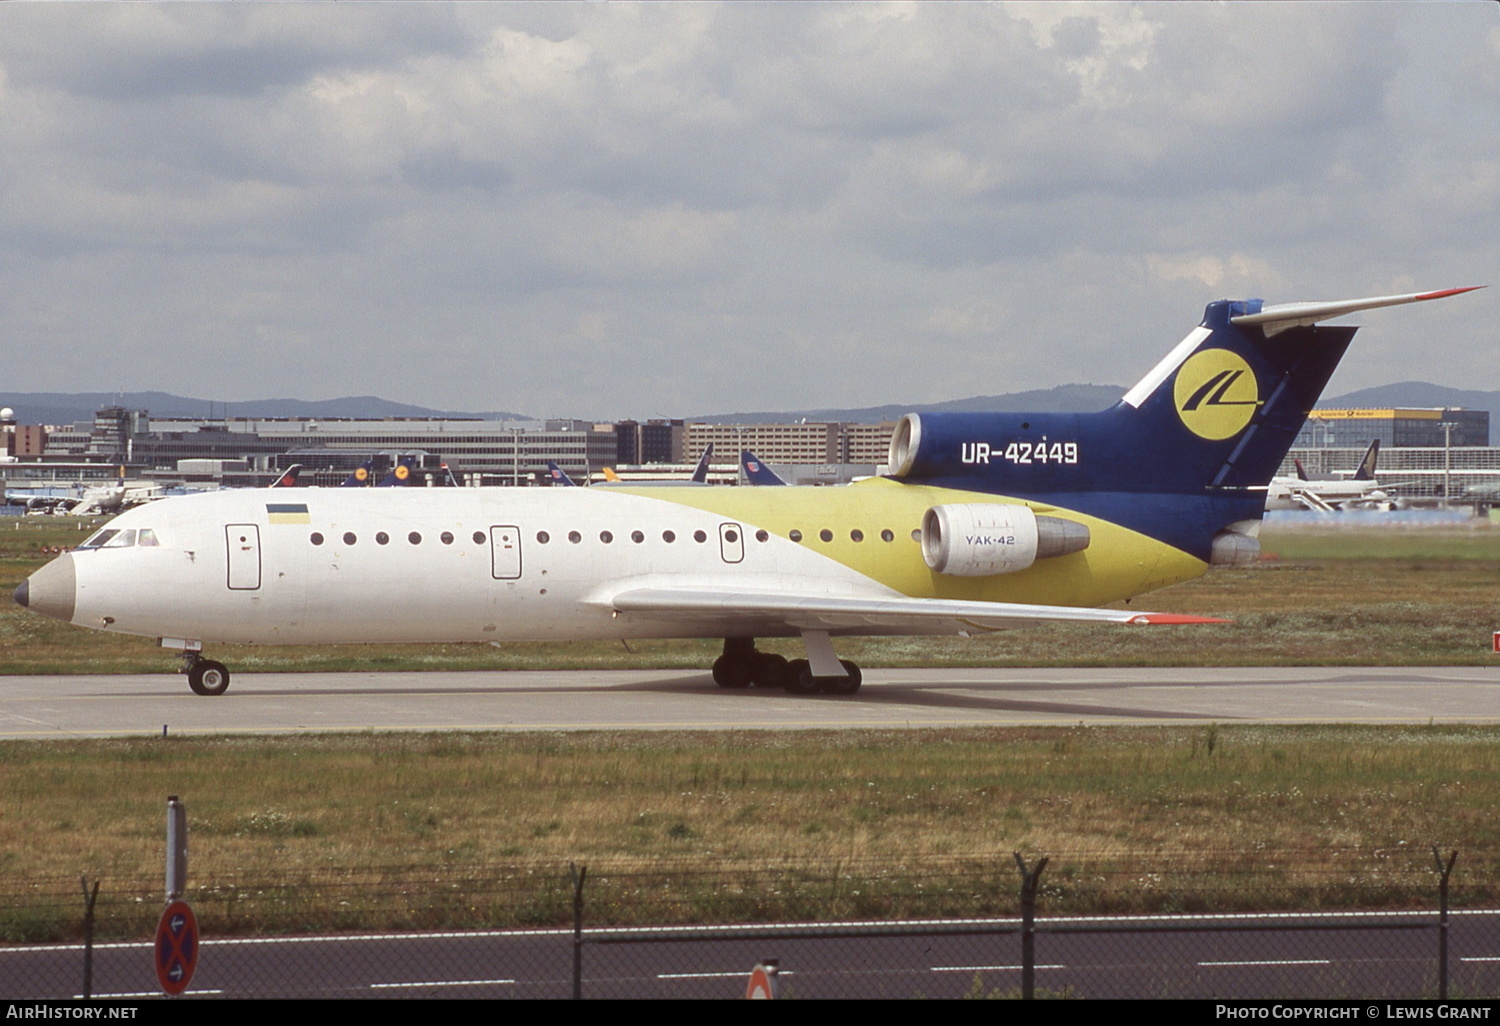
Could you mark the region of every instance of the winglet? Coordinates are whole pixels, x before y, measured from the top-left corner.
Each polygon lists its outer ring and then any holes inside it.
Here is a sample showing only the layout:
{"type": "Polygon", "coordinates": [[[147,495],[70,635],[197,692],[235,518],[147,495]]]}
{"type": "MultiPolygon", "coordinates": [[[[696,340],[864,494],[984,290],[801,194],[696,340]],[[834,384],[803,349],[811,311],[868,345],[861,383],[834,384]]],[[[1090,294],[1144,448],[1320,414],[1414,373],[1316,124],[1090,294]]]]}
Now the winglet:
{"type": "Polygon", "coordinates": [[[1255,311],[1230,317],[1231,322],[1237,326],[1264,326],[1267,336],[1292,327],[1312,324],[1347,314],[1366,310],[1443,298],[1477,290],[1487,286],[1473,286],[1418,293],[1329,302],[1304,302],[1267,306],[1255,311]]]}

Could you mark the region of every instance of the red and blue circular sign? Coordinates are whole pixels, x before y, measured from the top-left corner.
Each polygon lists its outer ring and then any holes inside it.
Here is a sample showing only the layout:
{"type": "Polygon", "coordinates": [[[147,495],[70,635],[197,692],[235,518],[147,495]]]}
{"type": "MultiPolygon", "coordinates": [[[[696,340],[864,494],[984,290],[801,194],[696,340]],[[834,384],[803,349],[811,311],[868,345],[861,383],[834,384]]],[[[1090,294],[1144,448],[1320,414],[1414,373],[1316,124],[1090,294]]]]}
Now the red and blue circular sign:
{"type": "Polygon", "coordinates": [[[173,900],[164,910],[157,929],[155,947],[155,966],[158,980],[164,992],[169,995],[179,995],[185,991],[195,971],[199,947],[198,925],[194,913],[186,901],[173,900]]]}

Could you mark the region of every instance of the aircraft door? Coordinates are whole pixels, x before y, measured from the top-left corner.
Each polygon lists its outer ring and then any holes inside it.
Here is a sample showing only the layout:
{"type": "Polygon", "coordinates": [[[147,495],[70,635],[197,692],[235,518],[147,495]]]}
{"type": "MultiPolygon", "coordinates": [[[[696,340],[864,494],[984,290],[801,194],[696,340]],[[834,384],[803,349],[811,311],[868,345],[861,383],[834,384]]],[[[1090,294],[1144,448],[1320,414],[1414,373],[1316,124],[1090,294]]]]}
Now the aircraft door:
{"type": "Polygon", "coordinates": [[[740,563],[744,557],[743,529],[736,523],[721,523],[719,531],[722,558],[727,563],[740,563]]]}
{"type": "Polygon", "coordinates": [[[495,579],[508,580],[516,580],[522,576],[522,565],[519,527],[512,525],[491,526],[490,535],[492,558],[492,575],[495,579]]]}
{"type": "Polygon", "coordinates": [[[253,524],[230,524],[225,527],[227,550],[227,585],[230,590],[258,590],[261,583],[261,564],[258,526],[253,524]]]}

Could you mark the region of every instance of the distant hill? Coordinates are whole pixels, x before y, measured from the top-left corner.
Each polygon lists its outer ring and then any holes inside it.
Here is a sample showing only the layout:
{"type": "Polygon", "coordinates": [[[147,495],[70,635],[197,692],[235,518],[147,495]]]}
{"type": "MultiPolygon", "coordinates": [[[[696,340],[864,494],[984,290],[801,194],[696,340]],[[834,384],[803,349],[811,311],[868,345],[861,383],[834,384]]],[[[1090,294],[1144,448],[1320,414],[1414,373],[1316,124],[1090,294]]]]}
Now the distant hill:
{"type": "Polygon", "coordinates": [[[1088,384],[1070,384],[1043,390],[1033,390],[1002,395],[980,396],[929,404],[896,404],[861,408],[771,412],[748,412],[695,416],[685,419],[708,423],[794,423],[802,420],[862,423],[877,423],[894,420],[906,412],[1091,412],[1105,409],[1118,402],[1126,389],[1120,386],[1103,386],[1088,384]]]}
{"type": "MultiPolygon", "coordinates": [[[[1073,384],[1047,389],[969,398],[929,404],[896,404],[862,408],[767,412],[760,411],[698,416],[686,419],[710,423],[794,423],[801,420],[876,423],[892,420],[907,412],[1091,412],[1105,409],[1118,402],[1126,387],[1073,384]]],[[[1320,400],[1318,408],[1461,407],[1494,412],[1500,409],[1500,392],[1467,390],[1417,381],[1411,381],[1364,389],[1320,400]]]]}
{"type": "Polygon", "coordinates": [[[90,393],[0,393],[0,406],[12,408],[19,423],[60,425],[91,421],[97,409],[109,406],[148,410],[152,418],[274,418],[281,417],[334,418],[475,418],[491,420],[530,419],[526,415],[502,411],[470,412],[436,410],[392,401],[373,396],[358,396],[323,400],[272,399],[237,402],[222,402],[184,397],[162,392],[90,393]]]}
{"type": "Polygon", "coordinates": [[[1495,411],[1500,409],[1500,391],[1467,390],[1418,381],[1409,381],[1363,389],[1335,397],[1326,398],[1318,403],[1318,408],[1380,408],[1403,407],[1421,408],[1452,407],[1490,411],[1493,420],[1495,411]]]}
{"type": "MultiPolygon", "coordinates": [[[[153,418],[202,417],[267,418],[289,417],[326,418],[475,418],[489,420],[531,420],[527,414],[502,411],[470,412],[432,409],[370,396],[355,396],[324,400],[272,399],[226,403],[156,392],[0,393],[0,405],[13,408],[19,423],[60,425],[91,421],[96,410],[112,405],[148,410],[153,418]]],[[[1112,385],[1072,384],[1051,388],[922,404],[895,404],[858,408],[824,408],[790,411],[760,411],[690,416],[687,420],[710,423],[794,423],[802,420],[865,423],[890,421],[907,412],[1090,412],[1108,408],[1120,399],[1126,388],[1112,385]]],[[[1409,380],[1326,398],[1318,404],[1320,408],[1460,407],[1494,412],[1500,409],[1500,391],[1468,390],[1409,380]]]]}

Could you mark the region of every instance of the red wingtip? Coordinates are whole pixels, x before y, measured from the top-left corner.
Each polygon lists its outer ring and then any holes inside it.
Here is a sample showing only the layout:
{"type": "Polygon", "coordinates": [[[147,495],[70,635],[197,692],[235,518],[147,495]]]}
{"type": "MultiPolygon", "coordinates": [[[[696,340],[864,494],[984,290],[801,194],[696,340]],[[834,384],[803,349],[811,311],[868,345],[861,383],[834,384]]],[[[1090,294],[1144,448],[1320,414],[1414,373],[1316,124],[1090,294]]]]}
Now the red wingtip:
{"type": "Polygon", "coordinates": [[[1220,618],[1196,616],[1183,614],[1157,613],[1146,613],[1134,617],[1130,622],[1136,624],[1154,625],[1171,624],[1214,624],[1231,623],[1231,620],[1220,618]]]}
{"type": "Polygon", "coordinates": [[[1478,286],[1455,288],[1420,294],[1415,298],[1418,300],[1427,300],[1447,297],[1481,289],[1488,286],[1478,286]]]}

